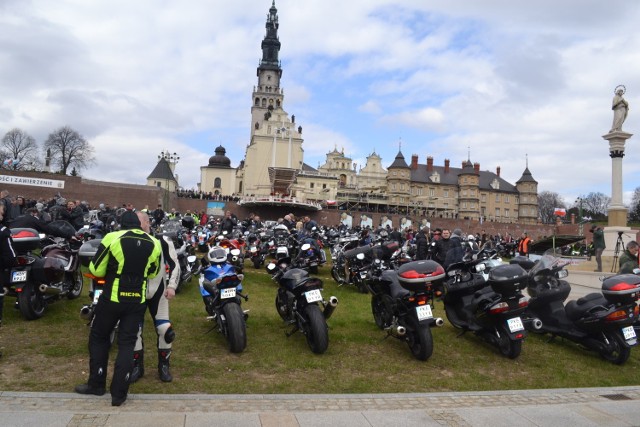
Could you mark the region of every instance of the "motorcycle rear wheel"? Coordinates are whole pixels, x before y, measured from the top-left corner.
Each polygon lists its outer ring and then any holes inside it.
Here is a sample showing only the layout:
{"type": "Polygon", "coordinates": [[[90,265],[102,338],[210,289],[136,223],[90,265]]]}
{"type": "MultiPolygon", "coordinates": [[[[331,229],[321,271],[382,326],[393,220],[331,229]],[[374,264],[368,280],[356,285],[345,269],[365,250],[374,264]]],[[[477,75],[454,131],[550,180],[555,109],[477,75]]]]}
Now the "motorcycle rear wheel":
{"type": "Polygon", "coordinates": [[[246,333],[246,326],[243,312],[239,304],[233,303],[228,303],[221,307],[226,321],[226,325],[225,336],[229,346],[229,350],[233,353],[241,353],[246,347],[247,342],[246,333]]]}
{"type": "Polygon", "coordinates": [[[32,282],[23,287],[21,292],[18,295],[18,304],[21,313],[26,320],[35,320],[41,318],[44,314],[46,303],[42,294],[34,288],[36,287],[32,282]]]}
{"type": "Polygon", "coordinates": [[[414,320],[411,322],[414,326],[407,330],[407,343],[414,357],[419,360],[424,361],[428,360],[433,353],[433,339],[429,325],[420,325],[414,320]]]}
{"type": "Polygon", "coordinates": [[[604,333],[609,343],[609,351],[604,351],[600,352],[600,356],[604,359],[616,365],[622,365],[629,359],[630,355],[631,349],[624,344],[625,342],[623,336],[617,331],[612,332],[606,332],[604,333]]]}
{"type": "Polygon", "coordinates": [[[318,305],[313,304],[305,307],[304,310],[304,316],[307,323],[305,330],[305,334],[307,342],[312,352],[318,354],[322,354],[327,350],[329,338],[328,335],[328,328],[324,317],[318,305]]]}
{"type": "Polygon", "coordinates": [[[522,339],[512,340],[509,336],[508,332],[503,328],[499,328],[500,337],[498,343],[498,347],[502,355],[511,359],[515,359],[520,355],[522,348],[522,339]]]}
{"type": "Polygon", "coordinates": [[[67,278],[70,282],[70,286],[69,290],[67,294],[67,299],[72,300],[77,298],[81,296],[83,288],[83,277],[79,268],[77,270],[69,274],[67,278]]]}

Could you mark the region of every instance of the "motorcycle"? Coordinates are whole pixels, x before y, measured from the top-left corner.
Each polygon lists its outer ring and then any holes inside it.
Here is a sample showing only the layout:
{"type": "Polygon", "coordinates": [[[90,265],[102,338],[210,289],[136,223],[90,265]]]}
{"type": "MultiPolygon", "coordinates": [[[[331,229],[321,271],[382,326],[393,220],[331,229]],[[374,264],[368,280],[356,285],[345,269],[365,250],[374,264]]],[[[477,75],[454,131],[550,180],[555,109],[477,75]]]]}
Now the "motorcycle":
{"type": "MultiPolygon", "coordinates": [[[[515,359],[520,355],[523,341],[527,334],[522,317],[528,303],[527,298],[520,291],[526,287],[528,275],[520,265],[508,264],[497,266],[491,270],[487,282],[481,274],[485,267],[481,259],[468,260],[449,266],[445,283],[443,300],[447,319],[455,327],[463,330],[462,334],[470,331],[498,348],[501,354],[511,359],[515,359]]],[[[533,329],[540,329],[542,323],[536,318],[527,318],[533,329]]]]}
{"type": "Polygon", "coordinates": [[[200,252],[206,252],[210,249],[207,244],[208,241],[211,237],[211,230],[208,226],[204,226],[198,225],[195,230],[195,234],[197,249],[200,252]]]}
{"type": "Polygon", "coordinates": [[[318,238],[317,232],[314,231],[313,235],[303,237],[300,243],[300,247],[295,258],[294,263],[296,267],[308,270],[312,274],[318,274],[318,267],[326,262],[326,254],[322,248],[318,238]]]}
{"type": "Polygon", "coordinates": [[[188,235],[188,229],[182,226],[181,222],[177,220],[169,220],[162,224],[161,230],[161,234],[169,238],[173,243],[176,253],[180,270],[180,276],[176,293],[178,293],[191,281],[192,277],[200,273],[201,265],[197,262],[197,258],[194,253],[194,249],[190,242],[190,238],[188,235]]]}
{"type": "Polygon", "coordinates": [[[228,257],[228,262],[232,263],[236,269],[238,273],[242,273],[244,266],[244,254],[246,243],[243,237],[229,238],[227,232],[223,232],[223,233],[209,239],[209,244],[213,244],[226,250],[228,257]]]}
{"type": "Polygon", "coordinates": [[[250,259],[254,267],[254,268],[258,269],[263,265],[266,258],[266,253],[263,249],[262,240],[264,233],[255,231],[256,232],[250,232],[247,236],[247,252],[246,254],[250,259]]]}
{"type": "MultiPolygon", "coordinates": [[[[368,277],[368,273],[375,259],[382,259],[390,261],[401,252],[397,242],[389,242],[382,245],[357,247],[357,248],[348,250],[338,255],[333,264],[331,272],[332,277],[340,286],[348,284],[353,285],[362,293],[367,293],[368,289],[366,283],[368,277]]],[[[391,263],[393,267],[396,267],[395,263],[391,263]]]]}
{"type": "MultiPolygon", "coordinates": [[[[36,320],[43,316],[47,305],[62,298],[75,299],[81,295],[83,287],[83,279],[79,268],[78,249],[80,244],[77,240],[58,237],[53,237],[53,242],[40,251],[40,256],[32,252],[39,248],[42,237],[36,230],[28,228],[16,228],[11,230],[17,265],[11,269],[9,277],[9,284],[5,290],[6,295],[16,297],[21,314],[27,320],[36,320]]],[[[75,231],[67,221],[56,221],[49,224],[56,236],[66,236],[73,235],[75,231]]]]}
{"type": "MultiPolygon", "coordinates": [[[[428,260],[421,260],[403,264],[398,270],[384,270],[367,281],[367,286],[372,296],[371,303],[372,312],[376,326],[386,331],[388,335],[406,342],[415,358],[423,361],[429,359],[433,352],[433,341],[431,328],[445,324],[442,318],[434,318],[432,309],[434,298],[434,292],[433,283],[444,279],[445,273],[443,267],[434,261],[428,260]]],[[[383,264],[377,261],[376,266],[383,264]]]]}
{"type": "Polygon", "coordinates": [[[231,353],[241,353],[246,347],[247,342],[246,333],[246,320],[249,312],[241,310],[241,299],[248,300],[248,296],[242,294],[242,285],[243,275],[237,273],[233,265],[226,261],[227,257],[226,251],[219,247],[213,247],[208,256],[211,263],[200,276],[200,291],[205,305],[205,309],[209,316],[207,320],[215,321],[218,331],[224,335],[227,341],[231,353]]]}
{"type": "MultiPolygon", "coordinates": [[[[313,353],[322,354],[327,350],[329,342],[327,321],[331,316],[338,304],[338,297],[332,296],[325,302],[322,295],[323,285],[321,279],[310,277],[308,272],[302,269],[292,268],[280,275],[276,275],[279,286],[275,301],[276,310],[282,319],[289,324],[293,325],[293,329],[285,334],[289,337],[299,330],[305,336],[307,343],[313,353]]],[[[275,267],[273,263],[269,265],[275,267]]]]}
{"type": "Polygon", "coordinates": [[[563,304],[571,290],[570,284],[564,279],[569,275],[565,267],[568,262],[556,256],[548,254],[542,257],[530,270],[527,291],[531,297],[527,311],[529,316],[540,318],[543,324],[539,332],[551,334],[552,339],[558,336],[577,343],[588,349],[599,353],[602,358],[614,364],[623,365],[630,356],[631,348],[637,344],[637,338],[633,324],[640,317],[637,302],[640,298],[640,277],[633,274],[616,275],[602,280],[602,293],[591,293],[579,299],[563,304]]]}

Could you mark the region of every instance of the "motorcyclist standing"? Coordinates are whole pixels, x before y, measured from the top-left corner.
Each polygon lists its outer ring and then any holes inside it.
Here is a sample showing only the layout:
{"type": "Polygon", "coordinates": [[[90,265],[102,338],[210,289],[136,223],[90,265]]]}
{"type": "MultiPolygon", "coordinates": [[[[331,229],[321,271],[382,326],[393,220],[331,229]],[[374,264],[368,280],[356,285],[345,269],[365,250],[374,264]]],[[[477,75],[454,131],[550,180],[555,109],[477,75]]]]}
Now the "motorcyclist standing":
{"type": "Polygon", "coordinates": [[[421,227],[417,234],[415,236],[416,251],[416,255],[415,260],[426,260],[429,248],[429,241],[426,233],[428,229],[427,227],[421,227]]]}
{"type": "MultiPolygon", "coordinates": [[[[12,245],[11,232],[6,226],[0,225],[0,326],[2,325],[3,313],[4,290],[8,285],[11,266],[12,267],[16,265],[16,256],[12,245]]],[[[4,205],[0,203],[0,223],[3,221],[5,209],[4,205]]]]}
{"type": "Polygon", "coordinates": [[[450,236],[451,238],[451,233],[449,229],[446,228],[441,231],[441,237],[435,241],[434,255],[433,256],[434,260],[444,266],[445,259],[451,243],[450,236]]]}
{"type": "Polygon", "coordinates": [[[465,249],[463,246],[462,231],[457,228],[453,232],[453,234],[450,239],[450,245],[448,250],[446,256],[443,266],[446,270],[451,265],[455,263],[460,262],[463,260],[465,253],[465,249]]]}

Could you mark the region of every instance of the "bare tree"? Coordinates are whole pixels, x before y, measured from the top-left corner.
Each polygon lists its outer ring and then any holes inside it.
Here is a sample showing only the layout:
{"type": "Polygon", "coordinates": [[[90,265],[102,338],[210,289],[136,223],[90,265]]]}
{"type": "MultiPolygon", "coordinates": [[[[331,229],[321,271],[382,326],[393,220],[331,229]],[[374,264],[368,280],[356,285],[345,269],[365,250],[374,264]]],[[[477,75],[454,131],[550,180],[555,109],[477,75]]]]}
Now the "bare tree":
{"type": "Polygon", "coordinates": [[[73,166],[78,170],[85,168],[94,162],[95,159],[93,155],[94,149],[85,139],[85,138],[69,126],[65,126],[56,130],[50,134],[44,144],[44,150],[49,149],[51,154],[51,161],[60,166],[60,172],[66,175],[69,168],[73,166]]]}
{"type": "Polygon", "coordinates": [[[0,143],[0,157],[5,168],[17,170],[34,169],[39,162],[38,155],[38,146],[34,138],[27,133],[18,128],[14,128],[5,134],[0,143]],[[5,165],[5,160],[8,163],[5,165]]]}
{"type": "Polygon", "coordinates": [[[542,223],[548,224],[555,222],[555,217],[554,212],[555,208],[561,208],[566,209],[566,205],[563,199],[557,192],[544,191],[538,194],[538,205],[539,213],[542,223]]]}
{"type": "Polygon", "coordinates": [[[611,198],[600,192],[592,192],[584,196],[580,196],[576,202],[576,204],[582,203],[583,215],[588,215],[594,218],[601,219],[607,216],[609,205],[611,201],[611,198]]]}
{"type": "Polygon", "coordinates": [[[631,203],[629,209],[629,216],[632,221],[640,221],[640,187],[636,187],[633,194],[631,203]]]}

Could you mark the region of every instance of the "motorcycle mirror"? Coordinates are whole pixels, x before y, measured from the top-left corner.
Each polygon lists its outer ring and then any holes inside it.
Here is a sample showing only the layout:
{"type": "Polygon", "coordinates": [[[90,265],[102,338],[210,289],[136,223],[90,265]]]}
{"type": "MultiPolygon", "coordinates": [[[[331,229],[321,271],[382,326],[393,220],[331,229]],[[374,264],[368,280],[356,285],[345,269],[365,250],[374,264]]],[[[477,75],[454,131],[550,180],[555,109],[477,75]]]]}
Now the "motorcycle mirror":
{"type": "Polygon", "coordinates": [[[195,255],[190,255],[192,256],[188,256],[187,259],[188,262],[191,263],[195,262],[197,258],[195,255]]]}
{"type": "Polygon", "coordinates": [[[273,272],[276,268],[276,267],[275,263],[269,263],[266,268],[268,272],[273,272]]]}
{"type": "Polygon", "coordinates": [[[301,249],[302,251],[306,251],[310,249],[311,247],[312,246],[308,243],[306,243],[302,245],[301,249]]]}
{"type": "Polygon", "coordinates": [[[240,254],[240,250],[238,249],[231,249],[230,254],[231,252],[231,255],[235,256],[239,256],[240,254]]]}

